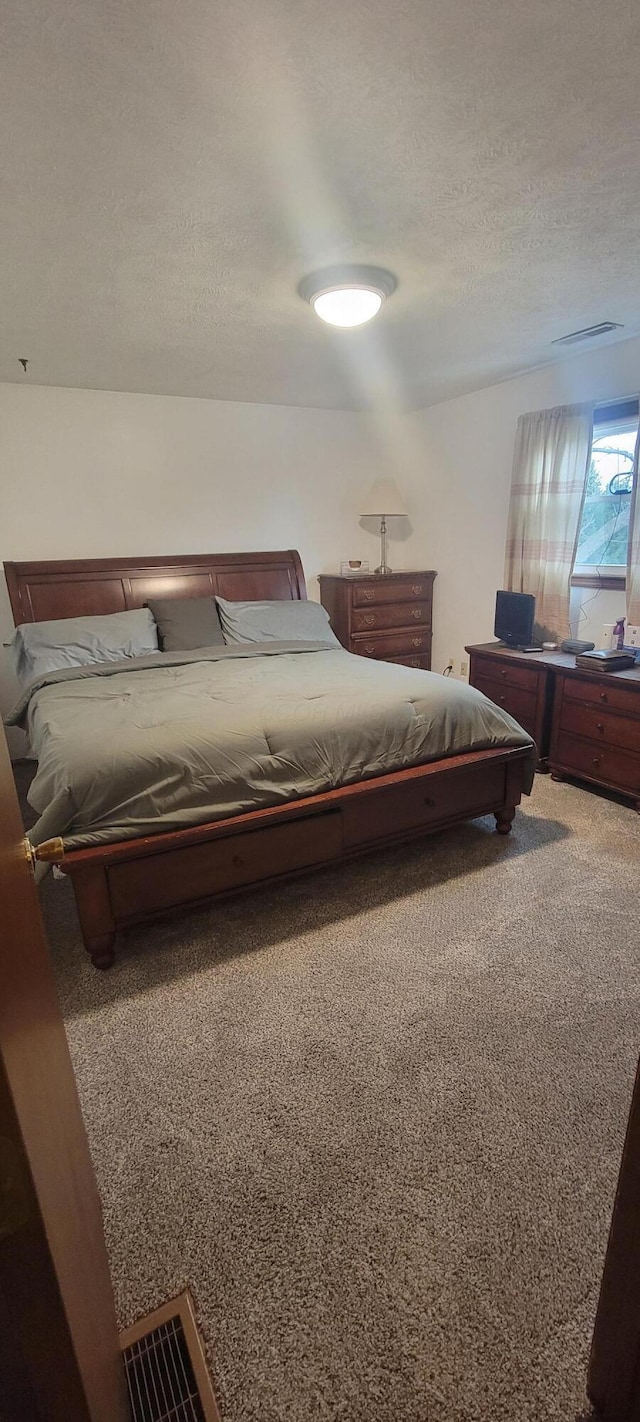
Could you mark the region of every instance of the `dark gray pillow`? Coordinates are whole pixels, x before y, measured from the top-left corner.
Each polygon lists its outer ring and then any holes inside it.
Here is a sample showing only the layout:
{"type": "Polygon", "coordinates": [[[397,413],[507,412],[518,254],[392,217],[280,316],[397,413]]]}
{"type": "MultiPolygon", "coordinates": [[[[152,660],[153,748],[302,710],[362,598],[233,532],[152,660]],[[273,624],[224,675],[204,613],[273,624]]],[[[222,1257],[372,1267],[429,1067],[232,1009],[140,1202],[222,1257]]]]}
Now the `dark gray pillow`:
{"type": "Polygon", "coordinates": [[[186,651],[209,646],[225,645],[215,599],[211,596],[196,598],[165,598],[149,600],[147,604],[157,624],[159,640],[163,651],[186,651]]]}

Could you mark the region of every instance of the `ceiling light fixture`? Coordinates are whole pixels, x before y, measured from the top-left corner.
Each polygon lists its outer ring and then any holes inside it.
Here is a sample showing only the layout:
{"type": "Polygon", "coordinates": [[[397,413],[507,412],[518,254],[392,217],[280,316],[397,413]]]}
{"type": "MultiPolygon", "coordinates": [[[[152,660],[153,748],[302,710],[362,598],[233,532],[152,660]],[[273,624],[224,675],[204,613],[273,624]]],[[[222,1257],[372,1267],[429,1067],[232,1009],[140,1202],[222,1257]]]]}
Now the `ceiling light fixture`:
{"type": "Polygon", "coordinates": [[[361,265],[341,265],[318,271],[303,279],[298,289],[302,298],[310,303],[318,316],[329,324],[343,328],[359,326],[372,319],[380,310],[384,301],[396,288],[396,280],[391,273],[383,269],[361,265]]]}

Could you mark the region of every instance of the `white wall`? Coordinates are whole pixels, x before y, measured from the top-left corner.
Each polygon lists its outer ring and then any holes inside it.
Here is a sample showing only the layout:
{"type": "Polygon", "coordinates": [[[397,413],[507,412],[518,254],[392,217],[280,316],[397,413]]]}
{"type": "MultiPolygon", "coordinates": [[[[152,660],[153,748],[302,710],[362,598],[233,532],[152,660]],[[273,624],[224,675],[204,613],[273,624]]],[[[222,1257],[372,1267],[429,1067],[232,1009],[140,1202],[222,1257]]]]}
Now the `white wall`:
{"type": "MultiPolygon", "coordinates": [[[[436,568],[433,669],[441,671],[451,657],[458,676],[466,643],[491,639],[495,591],[501,585],[515,426],[520,413],[569,401],[623,397],[640,389],[640,338],[613,345],[412,414],[370,415],[189,399],[0,384],[0,559],[14,560],[291,547],[300,549],[311,595],[318,597],[317,573],[336,570],[342,557],[356,556],[377,562],[378,542],[359,522],[358,509],[375,475],[392,472],[410,506],[411,524],[391,529],[391,566],[436,568]]],[[[590,602],[578,631],[599,641],[595,631],[624,612],[623,596],[602,593],[590,602]]],[[[0,582],[0,631],[10,636],[13,625],[4,586],[0,582]]],[[[16,690],[5,669],[0,680],[0,702],[6,711],[16,690]]],[[[23,742],[13,733],[12,749],[19,752],[23,742]]]]}
{"type": "MultiPolygon", "coordinates": [[[[359,525],[358,509],[378,469],[369,421],[357,414],[189,399],[0,384],[0,561],[294,547],[300,550],[311,596],[318,598],[317,573],[338,569],[341,558],[368,557],[375,567],[379,543],[359,525]]],[[[0,702],[5,713],[18,691],[5,661],[0,682],[0,702]]],[[[3,578],[0,587],[0,628],[4,641],[14,628],[3,578]]],[[[22,737],[13,732],[10,737],[13,754],[22,752],[22,737]]]]}

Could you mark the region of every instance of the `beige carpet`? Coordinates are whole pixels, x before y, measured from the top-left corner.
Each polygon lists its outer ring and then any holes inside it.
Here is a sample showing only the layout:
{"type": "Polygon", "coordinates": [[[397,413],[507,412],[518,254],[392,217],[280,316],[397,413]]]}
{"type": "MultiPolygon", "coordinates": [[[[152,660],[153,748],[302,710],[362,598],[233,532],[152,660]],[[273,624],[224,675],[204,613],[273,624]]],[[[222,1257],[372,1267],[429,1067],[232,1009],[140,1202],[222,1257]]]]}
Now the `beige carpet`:
{"type": "Polygon", "coordinates": [[[338,1422],[509,1422],[582,1417],[589,1340],[640,1033],[640,819],[629,808],[539,776],[509,839],[497,837],[485,821],[276,889],[125,934],[115,970],[102,976],[84,962],[68,885],[49,881],[44,894],[71,1046],[102,1196],[119,1313],[124,1324],[190,1282],[197,1300],[226,1422],[338,1422]]]}

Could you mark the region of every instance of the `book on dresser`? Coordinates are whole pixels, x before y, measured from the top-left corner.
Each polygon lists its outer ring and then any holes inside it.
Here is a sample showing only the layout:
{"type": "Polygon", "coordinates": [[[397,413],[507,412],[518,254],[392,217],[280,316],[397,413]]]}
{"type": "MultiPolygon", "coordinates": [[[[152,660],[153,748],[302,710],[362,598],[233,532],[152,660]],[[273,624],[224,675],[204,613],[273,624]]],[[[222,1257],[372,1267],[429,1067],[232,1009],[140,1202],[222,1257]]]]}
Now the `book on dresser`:
{"type": "Polygon", "coordinates": [[[321,601],[329,615],[333,631],[347,650],[358,655],[418,667],[429,671],[431,664],[432,607],[433,586],[436,571],[395,571],[389,574],[368,573],[354,576],[319,575],[321,601]]]}
{"type": "Polygon", "coordinates": [[[615,650],[594,650],[576,655],[576,666],[583,669],[608,672],[624,670],[633,666],[635,661],[634,655],[615,650]]]}

